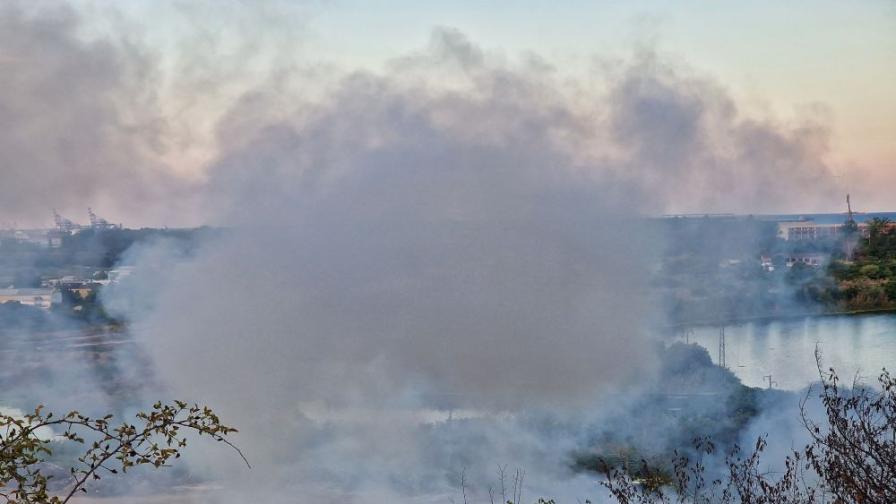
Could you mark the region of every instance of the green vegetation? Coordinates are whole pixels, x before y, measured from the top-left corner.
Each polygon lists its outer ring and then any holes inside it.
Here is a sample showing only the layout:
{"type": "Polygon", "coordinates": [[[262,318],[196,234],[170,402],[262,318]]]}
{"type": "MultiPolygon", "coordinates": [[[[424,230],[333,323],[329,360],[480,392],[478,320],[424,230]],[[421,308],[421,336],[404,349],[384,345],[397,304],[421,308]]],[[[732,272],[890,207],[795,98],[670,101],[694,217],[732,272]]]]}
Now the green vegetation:
{"type": "Polygon", "coordinates": [[[842,257],[833,261],[828,269],[828,274],[833,283],[829,282],[818,290],[819,300],[846,310],[896,309],[896,224],[886,219],[876,218],[868,222],[868,237],[859,240],[853,258],[842,257]]]}
{"type": "Polygon", "coordinates": [[[896,224],[884,218],[874,218],[867,223],[866,237],[857,230],[829,238],[811,241],[787,241],[776,238],[776,223],[749,219],[702,219],[671,219],[659,223],[663,243],[668,245],[661,252],[652,282],[656,305],[665,307],[667,318],[674,324],[716,323],[743,319],[859,311],[896,309],[896,224]],[[806,264],[802,259],[812,258],[816,264],[806,264]]]}
{"type": "Polygon", "coordinates": [[[107,314],[99,298],[98,286],[94,286],[83,295],[74,289],[64,288],[60,289],[61,302],[54,304],[49,310],[12,301],[0,304],[0,334],[10,331],[24,330],[33,331],[50,331],[65,328],[77,328],[87,326],[101,326],[118,325],[119,321],[115,320],[107,314]]]}
{"type": "Polygon", "coordinates": [[[0,331],[25,327],[40,330],[52,329],[52,325],[61,325],[62,319],[78,324],[99,325],[117,324],[106,312],[99,298],[100,283],[110,279],[109,271],[114,267],[129,265],[128,250],[135,245],[165,241],[167,245],[184,256],[188,256],[205,240],[216,236],[222,231],[205,227],[196,229],[111,229],[99,230],[87,229],[63,237],[57,248],[38,243],[0,238],[0,288],[39,288],[49,284],[58,290],[62,302],[54,303],[51,311],[55,318],[13,302],[0,304],[0,331]],[[61,285],[59,280],[65,277],[75,280],[61,285]]]}
{"type": "Polygon", "coordinates": [[[774,249],[781,246],[776,238],[777,223],[749,218],[685,218],[655,220],[659,233],[658,241],[666,246],[660,251],[652,282],[655,304],[665,308],[667,318],[674,323],[684,324],[727,320],[771,315],[788,310],[794,299],[787,287],[784,264],[774,273],[764,272],[759,262],[760,251],[774,249]]]}

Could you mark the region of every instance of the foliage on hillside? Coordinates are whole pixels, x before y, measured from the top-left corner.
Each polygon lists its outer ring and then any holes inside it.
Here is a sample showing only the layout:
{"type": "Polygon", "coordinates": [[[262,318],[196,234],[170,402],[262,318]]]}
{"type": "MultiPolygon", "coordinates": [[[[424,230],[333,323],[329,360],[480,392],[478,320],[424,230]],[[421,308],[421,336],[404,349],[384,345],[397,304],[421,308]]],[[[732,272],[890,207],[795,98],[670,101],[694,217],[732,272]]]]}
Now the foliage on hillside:
{"type": "Polygon", "coordinates": [[[664,307],[668,321],[679,324],[711,323],[739,319],[861,310],[896,309],[896,224],[881,217],[868,221],[868,237],[862,237],[858,232],[824,240],[791,242],[775,238],[774,223],[753,220],[693,219],[664,223],[663,242],[668,244],[660,255],[653,279],[654,294],[657,304],[664,307]],[[828,262],[827,266],[807,265],[798,258],[814,256],[828,262]],[[766,267],[760,265],[759,256],[766,256],[766,267]]]}
{"type": "Polygon", "coordinates": [[[877,218],[868,223],[869,237],[860,241],[852,260],[838,260],[833,262],[828,270],[830,277],[836,281],[836,285],[829,290],[831,297],[846,309],[896,308],[896,225],[888,220],[877,218]]]}

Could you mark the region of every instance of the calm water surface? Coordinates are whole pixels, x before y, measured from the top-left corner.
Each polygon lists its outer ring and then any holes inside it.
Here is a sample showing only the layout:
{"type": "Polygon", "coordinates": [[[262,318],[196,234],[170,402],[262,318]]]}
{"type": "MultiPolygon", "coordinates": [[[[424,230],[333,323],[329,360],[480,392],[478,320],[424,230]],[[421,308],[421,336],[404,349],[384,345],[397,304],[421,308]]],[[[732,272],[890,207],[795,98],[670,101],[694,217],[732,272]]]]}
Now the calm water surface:
{"type": "MultiPolygon", "coordinates": [[[[750,322],[725,326],[727,366],[748,386],[768,386],[768,379],[764,377],[771,374],[776,388],[798,390],[819,378],[814,356],[816,345],[821,350],[824,368],[834,367],[842,378],[850,380],[857,372],[872,382],[884,367],[896,374],[896,314],[871,314],[867,315],[821,317],[774,321],[750,322]]],[[[687,339],[708,348],[714,362],[718,362],[719,327],[701,327],[693,330],[687,339]]]]}

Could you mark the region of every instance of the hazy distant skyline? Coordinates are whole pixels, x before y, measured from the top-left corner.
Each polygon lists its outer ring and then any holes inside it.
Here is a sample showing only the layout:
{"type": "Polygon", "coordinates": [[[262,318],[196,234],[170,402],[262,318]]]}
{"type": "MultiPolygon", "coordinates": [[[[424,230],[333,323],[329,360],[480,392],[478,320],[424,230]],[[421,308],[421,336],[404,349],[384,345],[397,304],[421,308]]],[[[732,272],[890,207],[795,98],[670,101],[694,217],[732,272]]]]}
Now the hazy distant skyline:
{"type": "MultiPolygon", "coordinates": [[[[0,193],[0,223],[47,224],[51,215],[36,215],[35,199],[70,213],[90,205],[109,219],[135,225],[194,225],[204,222],[203,205],[193,197],[215,179],[215,164],[221,156],[221,124],[253,96],[281,86],[286,104],[326,97],[339,76],[359,70],[386,75],[429,50],[434,30],[457,31],[495,68],[524,64],[579,92],[578,101],[608,89],[607,78],[644,51],[654,54],[686,82],[692,75],[717,87],[742,120],[771,125],[799,140],[824,167],[824,190],[832,194],[850,192],[861,211],[892,210],[896,207],[896,92],[896,4],[887,1],[843,2],[605,2],[524,0],[519,2],[299,1],[243,2],[105,2],[78,0],[58,29],[73,29],[73,39],[61,42],[97,65],[108,56],[109,67],[79,85],[61,73],[77,70],[78,64],[63,65],[46,44],[46,32],[11,13],[19,7],[35,19],[53,18],[66,10],[62,3],[12,3],[0,9],[0,15],[29,35],[0,35],[0,67],[27,76],[0,78],[0,102],[21,103],[16,90],[39,89],[61,99],[50,110],[79,124],[78,114],[109,108],[96,117],[116,117],[126,125],[122,138],[108,138],[114,123],[92,117],[87,128],[103,128],[103,133],[78,132],[91,138],[76,152],[92,154],[99,144],[111,154],[84,161],[84,168],[70,169],[71,152],[52,157],[52,150],[68,143],[63,126],[51,118],[35,119],[43,105],[9,115],[10,127],[30,132],[25,141],[11,136],[0,147],[8,165],[0,165],[9,184],[0,193]],[[40,141],[47,126],[58,127],[59,139],[40,141]],[[30,154],[14,164],[18,152],[40,151],[39,160],[30,154]],[[65,110],[73,101],[86,106],[78,113],[65,110]],[[55,82],[60,91],[48,91],[43,82],[55,82]],[[112,91],[92,93],[105,85],[112,91]]],[[[667,212],[722,211],[759,213],[789,211],[842,211],[841,198],[809,198],[812,207],[724,208],[724,200],[706,208],[686,207],[673,197],[667,212]]],[[[467,78],[461,68],[456,75],[426,75],[434,84],[450,86],[454,77],[467,78]]],[[[811,188],[792,187],[796,203],[811,188]]],[[[766,185],[777,168],[767,166],[766,185]]]]}

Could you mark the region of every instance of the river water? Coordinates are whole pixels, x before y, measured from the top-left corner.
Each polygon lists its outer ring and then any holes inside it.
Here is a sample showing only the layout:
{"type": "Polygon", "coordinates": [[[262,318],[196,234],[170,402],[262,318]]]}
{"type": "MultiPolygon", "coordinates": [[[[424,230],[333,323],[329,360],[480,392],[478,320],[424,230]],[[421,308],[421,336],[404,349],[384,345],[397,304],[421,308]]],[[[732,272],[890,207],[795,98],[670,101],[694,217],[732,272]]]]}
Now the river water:
{"type": "MultiPolygon", "coordinates": [[[[767,375],[771,375],[774,388],[794,390],[800,389],[819,379],[814,354],[817,345],[821,353],[824,368],[833,367],[844,381],[850,381],[857,372],[868,381],[874,381],[884,367],[896,375],[896,314],[868,314],[864,315],[812,317],[782,320],[747,322],[725,326],[725,364],[748,386],[768,386],[767,375]]],[[[715,363],[719,362],[719,327],[698,327],[685,338],[707,348],[715,363]]]]}

